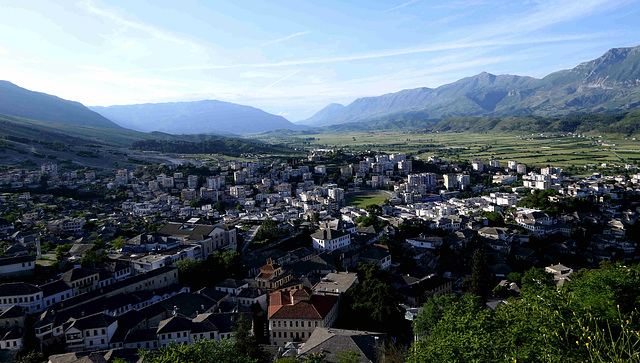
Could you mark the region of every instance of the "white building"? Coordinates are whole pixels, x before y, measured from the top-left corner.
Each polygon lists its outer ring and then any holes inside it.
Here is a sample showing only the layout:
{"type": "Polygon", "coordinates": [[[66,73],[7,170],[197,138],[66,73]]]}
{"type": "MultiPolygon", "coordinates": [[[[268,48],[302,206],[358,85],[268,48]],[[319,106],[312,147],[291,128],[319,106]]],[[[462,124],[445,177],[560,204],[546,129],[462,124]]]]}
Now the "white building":
{"type": "Polygon", "coordinates": [[[339,248],[345,247],[350,245],[351,239],[351,234],[347,231],[328,229],[321,229],[315,233],[311,235],[313,242],[313,249],[317,251],[332,251],[339,248]]]}

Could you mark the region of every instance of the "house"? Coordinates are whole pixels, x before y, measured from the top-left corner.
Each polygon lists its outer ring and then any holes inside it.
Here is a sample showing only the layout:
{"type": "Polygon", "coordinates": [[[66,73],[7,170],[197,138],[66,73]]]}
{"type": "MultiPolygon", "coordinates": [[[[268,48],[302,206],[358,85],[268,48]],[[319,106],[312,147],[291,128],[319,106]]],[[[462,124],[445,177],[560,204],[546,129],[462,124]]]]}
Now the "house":
{"type": "Polygon", "coordinates": [[[329,273],[319,282],[313,287],[313,294],[326,295],[341,296],[358,282],[357,274],[352,272],[338,272],[336,273],[329,273]]]}
{"type": "Polygon", "coordinates": [[[265,290],[260,288],[252,287],[248,287],[242,289],[237,295],[237,301],[240,306],[249,307],[254,304],[258,304],[262,310],[267,310],[267,295],[265,290]]]}
{"type": "Polygon", "coordinates": [[[412,307],[420,306],[424,300],[425,297],[429,295],[443,295],[453,293],[453,281],[447,278],[433,274],[429,274],[421,278],[408,275],[401,275],[397,277],[396,281],[392,283],[392,287],[406,297],[406,304],[412,307]]]}
{"type": "Polygon", "coordinates": [[[561,264],[558,264],[545,267],[545,272],[552,274],[557,287],[563,286],[565,282],[570,282],[571,280],[569,276],[573,273],[573,269],[561,264]]]}
{"type": "Polygon", "coordinates": [[[362,331],[347,330],[328,328],[316,328],[305,344],[298,352],[298,356],[303,358],[307,357],[311,354],[321,352],[325,354],[325,358],[327,362],[338,362],[339,354],[345,351],[352,351],[358,354],[358,362],[378,362],[378,353],[384,342],[385,334],[362,331]]]}
{"type": "Polygon", "coordinates": [[[237,296],[241,290],[248,287],[248,283],[246,281],[233,279],[227,279],[215,285],[214,290],[224,292],[233,297],[237,296]]]}
{"type": "Polygon", "coordinates": [[[351,244],[351,233],[345,230],[321,229],[315,233],[311,235],[313,243],[313,249],[317,251],[332,251],[336,249],[348,246],[351,244]]]}
{"type": "Polygon", "coordinates": [[[415,247],[428,249],[432,250],[442,245],[443,238],[439,236],[421,234],[417,237],[407,238],[406,242],[415,247]]]}
{"type": "Polygon", "coordinates": [[[84,293],[97,289],[99,286],[99,272],[97,271],[80,268],[74,268],[69,270],[62,274],[61,278],[68,286],[72,288],[73,296],[77,296],[84,293]]]}
{"type": "Polygon", "coordinates": [[[42,289],[43,293],[44,308],[46,309],[55,304],[59,302],[72,297],[73,295],[73,288],[69,286],[66,282],[61,279],[38,286],[42,289]]]}
{"type": "Polygon", "coordinates": [[[33,275],[35,267],[36,256],[25,256],[20,256],[0,258],[0,278],[8,278],[13,277],[33,275]]]}
{"type": "Polygon", "coordinates": [[[29,314],[41,312],[44,308],[43,301],[43,293],[41,288],[24,282],[18,282],[14,283],[6,283],[0,285],[0,311],[5,311],[14,305],[25,308],[29,314]]]}
{"type": "Polygon", "coordinates": [[[289,291],[272,293],[269,298],[269,306],[268,317],[271,341],[273,345],[283,346],[288,342],[296,341],[299,342],[306,342],[310,337],[315,328],[322,327],[331,327],[337,316],[338,304],[338,300],[337,296],[309,294],[306,290],[299,289],[289,291]]]}
{"type": "Polygon", "coordinates": [[[71,321],[69,326],[65,330],[65,341],[68,351],[96,350],[103,349],[108,349],[111,339],[117,330],[118,322],[116,318],[103,313],[99,313],[71,321]]]}
{"type": "Polygon", "coordinates": [[[387,246],[379,245],[374,245],[373,247],[365,251],[361,254],[359,258],[359,262],[366,264],[372,263],[384,270],[388,270],[391,265],[391,255],[389,251],[387,246]]]}
{"type": "Polygon", "coordinates": [[[268,259],[267,264],[261,267],[259,275],[255,277],[253,284],[256,287],[262,288],[268,291],[285,290],[297,289],[302,287],[302,283],[298,280],[295,277],[291,272],[284,271],[282,267],[274,262],[272,259],[268,259]]]}

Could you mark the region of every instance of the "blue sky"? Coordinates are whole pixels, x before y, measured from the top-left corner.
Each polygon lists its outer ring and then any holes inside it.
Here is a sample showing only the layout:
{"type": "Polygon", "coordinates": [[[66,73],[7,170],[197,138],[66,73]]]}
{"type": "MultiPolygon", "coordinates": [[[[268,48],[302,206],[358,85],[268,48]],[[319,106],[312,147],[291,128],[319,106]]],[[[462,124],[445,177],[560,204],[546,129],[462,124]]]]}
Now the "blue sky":
{"type": "Polygon", "coordinates": [[[93,0],[71,1],[0,1],[0,78],[26,88],[52,94],[88,105],[104,105],[215,99],[254,106],[295,121],[308,117],[331,102],[347,104],[359,97],[373,96],[415,87],[434,87],[485,71],[496,74],[513,74],[539,77],[599,56],[610,48],[640,45],[640,1],[625,0],[507,1],[476,0],[458,1],[399,0],[395,1],[254,1],[250,0],[178,1],[103,1],[93,0]]]}

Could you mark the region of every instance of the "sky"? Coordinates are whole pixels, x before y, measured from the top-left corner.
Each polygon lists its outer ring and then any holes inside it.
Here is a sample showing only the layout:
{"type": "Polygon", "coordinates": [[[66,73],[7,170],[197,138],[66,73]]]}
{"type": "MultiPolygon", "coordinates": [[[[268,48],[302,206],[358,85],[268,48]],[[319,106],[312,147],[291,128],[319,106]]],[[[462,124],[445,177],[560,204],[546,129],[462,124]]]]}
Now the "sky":
{"type": "Polygon", "coordinates": [[[598,57],[611,48],[640,45],[640,0],[525,0],[519,1],[465,0],[443,1],[415,0],[361,1],[249,0],[181,1],[99,0],[30,1],[0,0],[0,78],[31,90],[47,93],[93,106],[214,99],[257,107],[295,122],[309,117],[329,103],[348,104],[359,97],[374,96],[417,87],[435,87],[483,72],[539,77],[598,57]]]}

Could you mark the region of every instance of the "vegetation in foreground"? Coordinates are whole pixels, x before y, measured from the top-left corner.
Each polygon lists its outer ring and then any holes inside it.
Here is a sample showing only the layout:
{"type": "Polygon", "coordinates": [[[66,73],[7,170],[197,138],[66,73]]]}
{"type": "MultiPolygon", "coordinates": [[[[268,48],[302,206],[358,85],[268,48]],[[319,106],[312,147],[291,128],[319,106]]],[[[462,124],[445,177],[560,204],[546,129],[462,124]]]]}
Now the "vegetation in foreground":
{"type": "Polygon", "coordinates": [[[482,299],[470,294],[460,298],[449,296],[433,297],[424,305],[424,309],[414,323],[414,333],[421,339],[414,344],[409,355],[409,362],[634,362],[640,362],[640,325],[638,319],[638,307],[640,303],[640,266],[615,265],[609,262],[603,262],[599,269],[582,270],[572,275],[572,282],[557,290],[552,276],[539,269],[533,269],[524,274],[522,281],[522,295],[518,298],[512,298],[494,310],[485,309],[482,299]]]}

